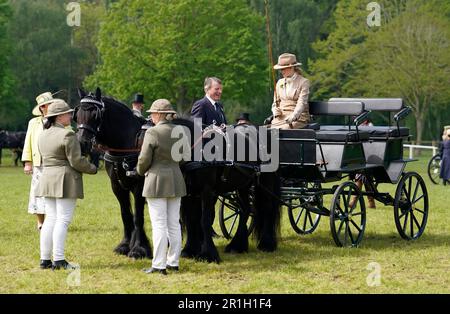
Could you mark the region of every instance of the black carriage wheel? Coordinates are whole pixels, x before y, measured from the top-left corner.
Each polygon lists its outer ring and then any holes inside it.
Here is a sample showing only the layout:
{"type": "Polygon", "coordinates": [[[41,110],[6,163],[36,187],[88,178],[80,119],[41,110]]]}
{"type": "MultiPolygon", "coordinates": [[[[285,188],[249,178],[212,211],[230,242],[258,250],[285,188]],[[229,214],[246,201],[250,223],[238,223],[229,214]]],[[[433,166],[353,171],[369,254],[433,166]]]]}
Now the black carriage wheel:
{"type": "MultiPolygon", "coordinates": [[[[300,204],[305,202],[312,206],[317,206],[322,205],[322,195],[318,196],[313,196],[307,197],[303,199],[290,199],[288,209],[288,215],[290,223],[295,232],[301,235],[311,234],[317,227],[320,221],[321,215],[315,213],[309,210],[307,206],[301,206],[300,204]]],[[[322,186],[319,184],[307,184],[313,188],[319,188],[322,186]]]]}
{"type": "Polygon", "coordinates": [[[441,160],[441,156],[438,154],[432,157],[428,163],[428,175],[433,184],[439,184],[440,178],[440,172],[441,160]]]}
{"type": "MultiPolygon", "coordinates": [[[[239,223],[239,217],[241,210],[237,204],[237,197],[235,193],[231,193],[226,197],[217,197],[220,203],[219,212],[219,223],[223,236],[228,240],[232,239],[237,228],[239,223]]],[[[249,218],[247,224],[248,232],[248,236],[253,232],[254,226],[253,213],[250,213],[249,218]]]]}
{"type": "Polygon", "coordinates": [[[409,172],[404,174],[398,184],[394,201],[394,216],[396,227],[401,237],[407,240],[414,240],[419,238],[423,233],[425,229],[427,221],[429,207],[428,198],[428,194],[425,183],[422,177],[415,172],[409,172]]]}
{"type": "Polygon", "coordinates": [[[365,229],[366,221],[366,210],[363,196],[359,188],[352,181],[348,181],[341,184],[336,190],[332,198],[330,213],[330,227],[333,238],[337,246],[342,247],[357,247],[362,240],[365,229]]]}

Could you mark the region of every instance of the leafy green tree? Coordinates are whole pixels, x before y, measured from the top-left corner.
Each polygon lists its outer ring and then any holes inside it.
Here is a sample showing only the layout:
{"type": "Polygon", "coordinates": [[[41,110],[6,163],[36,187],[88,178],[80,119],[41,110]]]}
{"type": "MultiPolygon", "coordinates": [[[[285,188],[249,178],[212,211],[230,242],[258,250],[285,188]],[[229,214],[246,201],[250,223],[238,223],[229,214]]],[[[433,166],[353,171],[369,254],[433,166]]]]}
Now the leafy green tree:
{"type": "Polygon", "coordinates": [[[42,92],[49,91],[55,92],[61,90],[66,92],[57,96],[68,98],[69,102],[71,97],[67,93],[73,81],[72,68],[76,67],[77,61],[80,57],[80,52],[77,48],[72,46],[71,36],[72,28],[66,24],[67,12],[63,1],[31,1],[17,0],[13,2],[14,16],[10,25],[10,36],[15,40],[13,53],[15,57],[11,59],[12,68],[18,79],[19,85],[18,92],[27,100],[30,111],[35,104],[35,97],[42,92]]]}
{"type": "Polygon", "coordinates": [[[425,125],[425,120],[436,105],[448,102],[450,98],[450,21],[437,6],[423,6],[423,2],[413,0],[408,2],[401,14],[368,39],[366,46],[365,69],[355,74],[354,81],[359,83],[359,89],[367,95],[380,96],[401,96],[413,110],[416,133],[416,139],[418,143],[422,142],[425,125]]]}
{"type": "Polygon", "coordinates": [[[362,55],[365,41],[370,32],[366,22],[367,13],[366,8],[367,3],[360,0],[343,0],[338,2],[334,15],[335,27],[326,39],[317,41],[313,46],[316,51],[318,58],[310,65],[312,87],[315,99],[326,99],[330,97],[350,96],[345,94],[348,88],[348,84],[352,84],[352,78],[359,65],[355,63],[362,55]]]}
{"type": "Polygon", "coordinates": [[[230,0],[172,0],[168,1],[146,0],[123,0],[111,5],[111,10],[100,32],[98,46],[102,60],[95,73],[86,80],[86,86],[91,89],[97,85],[116,97],[129,100],[135,92],[143,92],[148,102],[158,98],[167,98],[177,105],[179,111],[190,111],[192,101],[204,96],[203,83],[206,76],[217,76],[223,80],[225,109],[229,117],[236,113],[235,106],[240,110],[248,108],[251,101],[266,90],[268,86],[266,54],[263,18],[251,10],[245,2],[230,0]]]}
{"type": "Polygon", "coordinates": [[[303,64],[304,69],[308,69],[308,61],[314,57],[314,52],[311,45],[316,39],[327,35],[329,26],[328,22],[338,0],[321,0],[317,1],[311,0],[249,0],[250,5],[263,15],[265,15],[265,4],[267,1],[269,12],[269,16],[273,42],[273,53],[275,58],[280,54],[284,52],[290,52],[296,54],[303,64]]]}
{"type": "Polygon", "coordinates": [[[11,42],[7,30],[8,24],[12,15],[12,11],[7,0],[0,0],[0,128],[5,129],[16,129],[21,122],[21,118],[24,112],[24,105],[16,93],[16,81],[10,68],[9,63],[11,55],[11,42]]]}

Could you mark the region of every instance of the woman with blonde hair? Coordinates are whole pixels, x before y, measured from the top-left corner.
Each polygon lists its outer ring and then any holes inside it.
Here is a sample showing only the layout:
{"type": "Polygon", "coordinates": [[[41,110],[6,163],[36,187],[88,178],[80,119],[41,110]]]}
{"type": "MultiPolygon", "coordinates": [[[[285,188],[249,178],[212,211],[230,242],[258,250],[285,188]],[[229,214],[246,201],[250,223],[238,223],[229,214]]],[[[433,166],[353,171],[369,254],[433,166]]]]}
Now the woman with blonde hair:
{"type": "Polygon", "coordinates": [[[294,129],[304,128],[310,121],[309,108],[308,101],[310,84],[308,79],[304,78],[299,67],[301,63],[297,62],[296,55],[288,53],[284,53],[279,56],[278,63],[273,68],[281,71],[283,77],[276,83],[276,89],[272,106],[273,119],[271,123],[271,128],[294,129]]]}

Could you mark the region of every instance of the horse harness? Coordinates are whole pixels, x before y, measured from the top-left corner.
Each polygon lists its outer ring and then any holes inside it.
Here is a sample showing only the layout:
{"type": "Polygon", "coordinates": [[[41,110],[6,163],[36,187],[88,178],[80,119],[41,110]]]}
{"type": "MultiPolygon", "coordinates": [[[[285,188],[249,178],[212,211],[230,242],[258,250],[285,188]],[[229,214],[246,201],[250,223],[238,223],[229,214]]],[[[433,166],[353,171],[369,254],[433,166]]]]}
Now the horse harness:
{"type": "MultiPolygon", "coordinates": [[[[121,187],[126,190],[126,188],[123,182],[120,178],[119,171],[121,167],[128,177],[134,177],[131,170],[135,168],[137,163],[138,157],[142,147],[146,131],[151,127],[150,122],[142,125],[141,129],[136,135],[134,148],[127,149],[113,148],[96,143],[95,139],[99,132],[99,127],[96,129],[87,124],[79,124],[77,128],[86,130],[93,134],[92,143],[97,149],[104,152],[104,160],[111,163],[113,166],[113,170],[121,187]],[[119,153],[129,153],[125,155],[113,155],[114,152],[119,153]]],[[[80,101],[81,105],[75,108],[74,116],[75,118],[80,106],[84,103],[93,104],[95,107],[95,118],[98,119],[98,118],[102,119],[105,109],[104,101],[99,101],[92,99],[83,99],[80,101]]]]}

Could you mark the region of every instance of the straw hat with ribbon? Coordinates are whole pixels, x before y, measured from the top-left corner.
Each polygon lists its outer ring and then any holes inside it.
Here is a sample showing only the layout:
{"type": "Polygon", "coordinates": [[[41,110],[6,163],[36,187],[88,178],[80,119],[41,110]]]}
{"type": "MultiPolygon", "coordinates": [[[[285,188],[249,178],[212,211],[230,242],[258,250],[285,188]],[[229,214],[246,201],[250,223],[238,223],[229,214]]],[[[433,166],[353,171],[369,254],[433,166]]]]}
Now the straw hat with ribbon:
{"type": "Polygon", "coordinates": [[[296,56],[293,54],[288,53],[284,53],[280,55],[278,59],[278,65],[277,63],[274,67],[275,70],[279,70],[292,67],[296,67],[302,65],[302,63],[298,62],[297,61],[296,56]]]}
{"type": "Polygon", "coordinates": [[[32,113],[35,116],[41,116],[42,114],[39,108],[44,105],[50,104],[51,103],[55,100],[51,92],[45,92],[36,97],[36,99],[37,105],[33,108],[32,113]]]}
{"type": "Polygon", "coordinates": [[[75,111],[63,100],[61,99],[54,99],[52,103],[49,106],[45,118],[61,115],[67,113],[75,111]]]}

